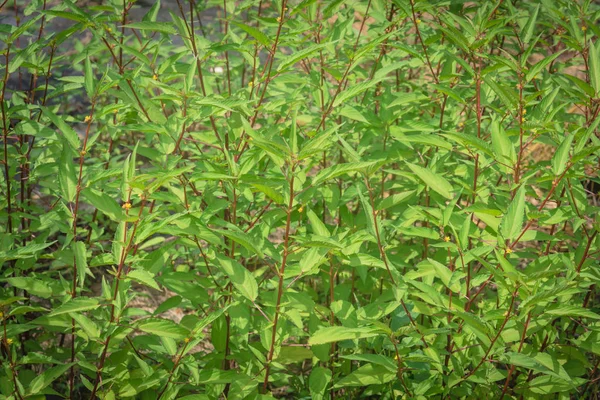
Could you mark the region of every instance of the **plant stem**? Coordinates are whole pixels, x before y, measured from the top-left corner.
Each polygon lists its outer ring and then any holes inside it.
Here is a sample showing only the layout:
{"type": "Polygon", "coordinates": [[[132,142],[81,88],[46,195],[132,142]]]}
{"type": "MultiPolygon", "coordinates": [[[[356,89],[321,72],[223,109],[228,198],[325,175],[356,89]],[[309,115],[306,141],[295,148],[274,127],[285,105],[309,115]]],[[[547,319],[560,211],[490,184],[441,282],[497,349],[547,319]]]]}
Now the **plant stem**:
{"type": "Polygon", "coordinates": [[[289,243],[291,224],[291,217],[295,195],[294,187],[296,162],[292,161],[290,172],[291,175],[289,179],[289,202],[286,210],[287,214],[283,248],[283,255],[280,269],[278,271],[279,278],[276,304],[273,322],[271,342],[265,366],[266,370],[263,385],[263,390],[266,391],[268,386],[271,365],[275,348],[278,321],[280,313],[280,306],[283,293],[283,286],[285,270],[289,253],[289,243]]]}
{"type": "Polygon", "coordinates": [[[8,123],[8,117],[4,106],[5,95],[8,79],[10,47],[10,42],[5,51],[5,71],[2,90],[0,94],[0,105],[2,114],[3,130],[3,135],[4,157],[3,161],[5,174],[7,209],[8,218],[6,230],[11,235],[13,231],[12,216],[12,206],[10,177],[8,155],[8,132],[9,128],[8,123]]]}

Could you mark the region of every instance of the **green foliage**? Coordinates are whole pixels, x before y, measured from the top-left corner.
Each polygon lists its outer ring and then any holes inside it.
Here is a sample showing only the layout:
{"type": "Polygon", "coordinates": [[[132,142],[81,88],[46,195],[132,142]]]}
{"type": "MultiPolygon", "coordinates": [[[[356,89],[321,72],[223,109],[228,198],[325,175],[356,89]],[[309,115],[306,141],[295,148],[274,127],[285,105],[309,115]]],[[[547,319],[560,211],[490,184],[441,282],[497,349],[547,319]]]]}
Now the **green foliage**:
{"type": "Polygon", "coordinates": [[[85,398],[195,399],[342,398],[422,399],[437,398],[595,398],[599,392],[600,306],[597,296],[600,277],[599,161],[600,151],[600,9],[594,1],[424,1],[408,0],[158,1],[149,7],[132,1],[110,0],[98,5],[69,1],[10,2],[0,4],[0,92],[2,143],[0,194],[0,399],[85,398]]]}

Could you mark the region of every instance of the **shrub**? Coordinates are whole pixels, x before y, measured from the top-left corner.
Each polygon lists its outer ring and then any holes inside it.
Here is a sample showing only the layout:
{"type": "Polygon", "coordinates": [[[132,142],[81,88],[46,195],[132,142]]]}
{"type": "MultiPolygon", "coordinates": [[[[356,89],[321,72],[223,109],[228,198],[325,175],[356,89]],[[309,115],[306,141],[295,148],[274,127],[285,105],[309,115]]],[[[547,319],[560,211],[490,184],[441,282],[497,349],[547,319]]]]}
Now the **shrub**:
{"type": "Polygon", "coordinates": [[[600,276],[598,200],[600,81],[599,6],[589,1],[442,2],[407,0],[321,1],[157,2],[146,8],[131,1],[109,0],[100,5],[35,0],[24,6],[16,1],[0,5],[2,154],[0,263],[1,349],[0,398],[206,399],[327,398],[592,398],[598,392],[600,328],[596,285],[600,276]]]}

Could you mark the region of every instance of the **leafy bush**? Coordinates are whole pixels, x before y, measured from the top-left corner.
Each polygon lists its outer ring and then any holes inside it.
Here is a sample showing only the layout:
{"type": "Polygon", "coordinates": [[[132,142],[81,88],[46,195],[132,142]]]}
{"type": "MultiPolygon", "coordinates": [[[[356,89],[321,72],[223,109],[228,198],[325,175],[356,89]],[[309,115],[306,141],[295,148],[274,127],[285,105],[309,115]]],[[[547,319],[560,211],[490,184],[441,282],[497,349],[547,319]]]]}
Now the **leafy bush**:
{"type": "Polygon", "coordinates": [[[397,0],[329,1],[178,1],[144,8],[133,2],[107,1],[100,5],[32,0],[25,8],[17,1],[0,5],[2,141],[0,269],[1,342],[0,399],[74,398],[206,399],[327,398],[592,398],[598,392],[600,344],[597,284],[600,277],[598,197],[600,82],[599,6],[588,1],[430,1],[397,0]]]}

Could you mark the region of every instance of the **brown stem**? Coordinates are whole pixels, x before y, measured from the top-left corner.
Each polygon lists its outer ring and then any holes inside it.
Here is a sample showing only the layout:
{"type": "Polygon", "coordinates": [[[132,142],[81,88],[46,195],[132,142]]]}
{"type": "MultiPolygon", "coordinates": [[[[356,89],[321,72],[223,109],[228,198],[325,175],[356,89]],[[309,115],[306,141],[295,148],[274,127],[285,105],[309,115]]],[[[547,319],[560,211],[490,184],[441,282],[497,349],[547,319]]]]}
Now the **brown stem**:
{"type": "Polygon", "coordinates": [[[417,20],[414,6],[415,4],[414,0],[410,0],[411,7],[412,19],[419,41],[421,44],[426,61],[429,69],[436,84],[439,83],[438,77],[435,73],[430,60],[427,50],[427,48],[423,41],[419,27],[419,23],[417,20]]]}
{"type": "Polygon", "coordinates": [[[288,203],[286,225],[284,237],[283,252],[281,266],[278,272],[279,278],[277,297],[274,317],[273,322],[271,342],[265,366],[266,371],[263,386],[263,390],[266,391],[267,389],[271,365],[275,348],[277,326],[280,313],[280,306],[283,293],[283,286],[285,270],[289,253],[289,241],[291,225],[291,216],[293,209],[294,195],[295,197],[294,186],[296,164],[293,163],[290,170],[291,175],[289,183],[290,198],[288,203]]]}
{"type": "MultiPolygon", "coordinates": [[[[372,216],[375,230],[377,243],[381,259],[384,263],[392,284],[396,286],[396,282],[392,274],[385,251],[383,247],[378,225],[374,199],[373,190],[369,182],[367,176],[364,179],[369,197],[372,212],[372,216]]],[[[401,298],[400,302],[411,324],[415,330],[420,336],[422,342],[426,348],[429,347],[422,333],[416,324],[405,303],[401,298]]]]}
{"type": "Polygon", "coordinates": [[[10,43],[8,43],[5,53],[5,71],[2,90],[0,96],[0,105],[2,114],[3,130],[4,157],[3,161],[5,173],[5,178],[7,194],[6,196],[7,204],[7,212],[8,216],[7,231],[11,235],[13,231],[12,218],[12,208],[11,189],[8,156],[8,131],[9,129],[6,112],[4,104],[6,87],[7,87],[8,78],[10,47],[10,43]]]}
{"type": "MultiPolygon", "coordinates": [[[[522,350],[526,336],[527,329],[531,319],[531,311],[530,311],[527,316],[526,322],[525,322],[518,350],[519,354],[522,350]]],[[[509,385],[511,376],[514,371],[516,366],[512,364],[507,375],[500,399],[501,400],[502,400],[506,393],[509,385]]]]}
{"type": "Polygon", "coordinates": [[[486,360],[494,345],[500,336],[504,329],[507,323],[510,318],[514,304],[518,291],[518,286],[513,293],[511,299],[510,305],[505,317],[497,333],[491,341],[490,344],[480,362],[468,373],[462,378],[463,381],[466,380],[476,372],[486,360]]]}
{"type": "MultiPolygon", "coordinates": [[[[131,235],[129,241],[127,241],[127,224],[125,224],[124,235],[123,241],[127,243],[121,252],[120,260],[115,278],[115,287],[111,304],[110,321],[109,319],[110,324],[115,323],[115,308],[114,303],[118,294],[119,283],[122,277],[125,261],[129,252],[132,248],[133,241],[146,203],[145,198],[143,198],[140,207],[137,220],[134,222],[131,235]]],[[[97,390],[102,379],[102,373],[106,358],[110,341],[112,336],[108,335],[104,343],[104,345],[98,365],[96,375],[95,382],[90,396],[90,400],[95,400],[97,390]]]]}

